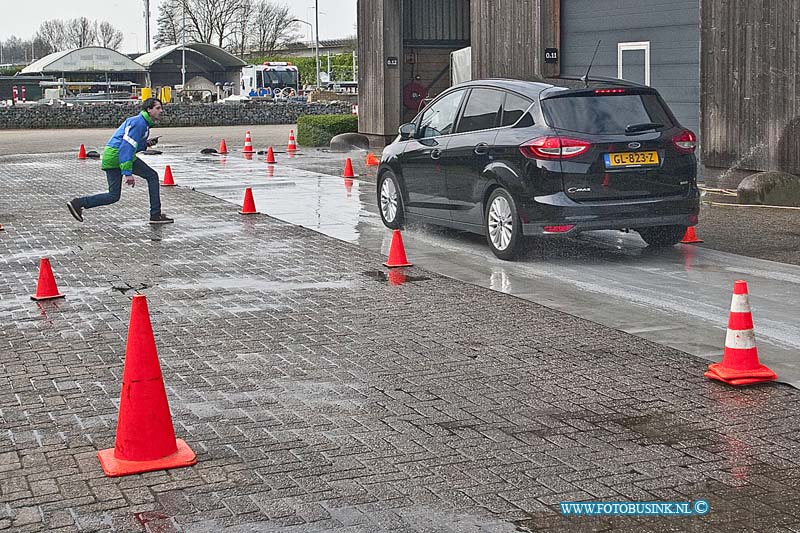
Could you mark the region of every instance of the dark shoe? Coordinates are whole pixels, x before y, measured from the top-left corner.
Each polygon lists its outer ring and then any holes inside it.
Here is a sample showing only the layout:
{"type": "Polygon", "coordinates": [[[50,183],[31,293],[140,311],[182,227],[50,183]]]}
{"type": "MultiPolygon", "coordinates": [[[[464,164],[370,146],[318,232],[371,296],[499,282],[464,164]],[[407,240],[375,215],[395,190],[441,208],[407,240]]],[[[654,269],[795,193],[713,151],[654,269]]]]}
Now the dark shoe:
{"type": "Polygon", "coordinates": [[[163,214],[155,215],[150,217],[149,224],[166,224],[173,223],[174,219],[168,217],[163,214]]]}
{"type": "Polygon", "coordinates": [[[76,198],[66,203],[67,207],[72,215],[77,221],[82,222],[84,221],[82,214],[83,208],[79,204],[79,200],[76,198]]]}

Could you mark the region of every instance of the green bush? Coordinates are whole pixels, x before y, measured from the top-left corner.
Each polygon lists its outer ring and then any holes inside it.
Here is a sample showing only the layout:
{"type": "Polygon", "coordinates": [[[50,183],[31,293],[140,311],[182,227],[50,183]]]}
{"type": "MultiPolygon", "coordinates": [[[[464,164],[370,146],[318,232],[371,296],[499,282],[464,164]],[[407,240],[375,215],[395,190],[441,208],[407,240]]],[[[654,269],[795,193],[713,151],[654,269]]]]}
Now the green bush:
{"type": "Polygon", "coordinates": [[[327,146],[332,138],[337,135],[343,133],[358,132],[358,117],[355,115],[303,115],[298,117],[297,124],[298,131],[297,140],[298,144],[306,146],[327,146]]]}

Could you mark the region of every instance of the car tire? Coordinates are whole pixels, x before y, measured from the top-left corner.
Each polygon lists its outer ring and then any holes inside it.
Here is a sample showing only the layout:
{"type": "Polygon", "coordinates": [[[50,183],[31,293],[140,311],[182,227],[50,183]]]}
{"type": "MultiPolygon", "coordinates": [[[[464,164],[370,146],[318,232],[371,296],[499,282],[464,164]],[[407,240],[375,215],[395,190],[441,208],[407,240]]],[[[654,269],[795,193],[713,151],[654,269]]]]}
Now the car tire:
{"type": "Polygon", "coordinates": [[[651,247],[667,247],[675,245],[681,241],[687,229],[687,226],[680,226],[673,225],[669,226],[661,226],[641,228],[636,229],[644,241],[651,247]]]}
{"type": "Polygon", "coordinates": [[[404,218],[403,204],[398,179],[392,171],[385,171],[380,177],[378,181],[377,194],[378,205],[381,218],[385,226],[391,229],[402,229],[404,218]]]}
{"type": "Polygon", "coordinates": [[[504,188],[497,188],[491,194],[486,204],[484,216],[484,231],[489,247],[498,258],[505,260],[513,260],[518,256],[522,241],[522,228],[515,202],[511,195],[504,188]]]}

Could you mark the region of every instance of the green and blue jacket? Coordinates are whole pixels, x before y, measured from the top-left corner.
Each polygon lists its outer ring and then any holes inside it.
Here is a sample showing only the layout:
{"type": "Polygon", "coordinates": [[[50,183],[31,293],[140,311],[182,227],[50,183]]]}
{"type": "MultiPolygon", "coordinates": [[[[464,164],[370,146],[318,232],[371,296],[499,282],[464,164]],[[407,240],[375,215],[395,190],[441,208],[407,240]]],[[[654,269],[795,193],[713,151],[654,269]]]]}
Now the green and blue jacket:
{"type": "Polygon", "coordinates": [[[136,153],[147,149],[147,141],[149,134],[149,128],[155,123],[147,112],[143,110],[140,114],[126,119],[107,143],[102,156],[101,166],[102,170],[111,169],[120,169],[122,176],[132,176],[132,167],[136,157],[136,153]]]}

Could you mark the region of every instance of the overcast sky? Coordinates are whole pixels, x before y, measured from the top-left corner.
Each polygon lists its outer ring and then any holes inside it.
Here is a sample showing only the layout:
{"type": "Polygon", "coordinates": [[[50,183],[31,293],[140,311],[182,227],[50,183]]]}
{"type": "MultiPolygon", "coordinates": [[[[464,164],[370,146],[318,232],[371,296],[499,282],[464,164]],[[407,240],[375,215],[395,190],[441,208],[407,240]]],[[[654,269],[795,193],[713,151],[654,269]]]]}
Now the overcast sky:
{"type": "MultiPolygon", "coordinates": [[[[35,1],[15,0],[2,0],[4,8],[0,17],[0,40],[4,41],[13,35],[25,39],[31,38],[36,32],[41,22],[51,19],[68,19],[84,16],[92,20],[106,20],[123,32],[124,40],[121,51],[125,53],[144,51],[144,0],[39,0],[35,1]]],[[[356,0],[319,0],[320,20],[319,36],[321,40],[343,37],[355,34],[356,16],[356,0]]],[[[296,17],[314,23],[314,0],[295,0],[286,2],[296,17]]],[[[150,0],[151,22],[151,39],[156,34],[159,0],[150,0]]],[[[307,25],[297,24],[305,39],[309,39],[309,29],[307,25]]]]}

